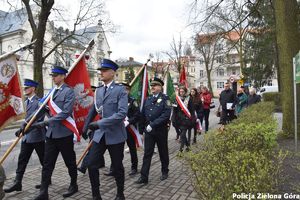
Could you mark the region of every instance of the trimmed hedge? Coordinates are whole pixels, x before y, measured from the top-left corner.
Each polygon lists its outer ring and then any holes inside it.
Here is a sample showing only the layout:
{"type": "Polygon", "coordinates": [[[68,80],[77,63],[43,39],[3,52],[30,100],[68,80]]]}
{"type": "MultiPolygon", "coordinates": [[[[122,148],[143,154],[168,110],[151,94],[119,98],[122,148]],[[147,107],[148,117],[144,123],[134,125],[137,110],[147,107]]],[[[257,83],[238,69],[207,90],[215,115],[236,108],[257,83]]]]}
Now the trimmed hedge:
{"type": "Polygon", "coordinates": [[[210,132],[205,136],[204,141],[193,147],[191,152],[184,155],[185,160],[191,168],[193,178],[195,187],[200,199],[211,199],[215,200],[220,199],[232,199],[233,193],[250,193],[254,194],[258,192],[267,192],[269,193],[276,192],[279,172],[284,155],[274,150],[277,145],[276,139],[277,133],[277,125],[275,119],[271,116],[274,109],[274,104],[270,102],[261,102],[250,107],[244,110],[239,117],[230,124],[226,126],[224,131],[220,133],[216,130],[210,132]]]}
{"type": "Polygon", "coordinates": [[[270,102],[270,101],[275,103],[275,111],[277,112],[281,112],[282,110],[281,95],[281,93],[279,92],[265,92],[262,97],[263,99],[263,101],[270,102]]]}

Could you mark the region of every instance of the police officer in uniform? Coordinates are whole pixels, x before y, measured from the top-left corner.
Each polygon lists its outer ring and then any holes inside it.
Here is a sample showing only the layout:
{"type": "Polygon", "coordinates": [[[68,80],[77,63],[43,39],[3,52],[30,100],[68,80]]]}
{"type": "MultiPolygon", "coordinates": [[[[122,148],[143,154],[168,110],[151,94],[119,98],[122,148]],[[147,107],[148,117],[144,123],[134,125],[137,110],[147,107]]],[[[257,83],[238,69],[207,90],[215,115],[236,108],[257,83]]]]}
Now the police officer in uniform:
{"type": "MultiPolygon", "coordinates": [[[[48,200],[48,188],[58,155],[60,152],[68,169],[68,172],[71,179],[71,182],[67,192],[62,197],[69,197],[78,191],[77,180],[77,176],[76,157],[74,149],[73,137],[74,133],[62,123],[64,119],[65,121],[68,117],[72,117],[73,110],[73,106],[75,101],[75,95],[73,89],[63,82],[68,71],[61,67],[57,66],[52,69],[51,74],[53,81],[56,86],[52,94],[52,99],[55,104],[61,109],[61,112],[51,117],[51,111],[49,119],[44,121],[33,124],[32,127],[43,127],[48,126],[46,134],[46,143],[45,148],[44,161],[42,171],[42,175],[41,186],[39,195],[34,200],[48,200]]],[[[41,113],[48,111],[44,109],[41,113]]]]}
{"type": "Polygon", "coordinates": [[[162,93],[163,81],[155,77],[151,84],[151,90],[152,96],[149,96],[145,102],[143,108],[142,113],[144,124],[144,130],[145,135],[144,144],[144,152],[143,163],[141,171],[141,177],[135,182],[138,184],[147,184],[151,162],[155,146],[157,144],[158,149],[162,167],[161,166],[162,174],[159,180],[164,180],[168,178],[168,167],[169,163],[168,146],[168,123],[170,118],[171,112],[171,104],[169,99],[166,95],[162,93]]]}
{"type": "MultiPolygon", "coordinates": [[[[8,193],[15,191],[22,191],[22,180],[28,163],[32,154],[33,150],[35,150],[38,156],[41,165],[43,165],[44,155],[45,142],[45,138],[46,128],[30,128],[25,134],[22,139],[21,147],[19,156],[18,161],[18,166],[16,171],[16,175],[14,183],[10,188],[4,189],[5,192],[8,193]]],[[[26,110],[25,122],[23,123],[21,128],[15,133],[16,137],[20,137],[19,136],[25,127],[27,122],[29,121],[31,117],[36,111],[39,107],[39,98],[36,96],[35,91],[38,85],[38,82],[28,79],[24,79],[24,89],[27,99],[25,100],[26,110]]],[[[43,121],[43,116],[37,121],[43,121]]]]}
{"type": "MultiPolygon", "coordinates": [[[[92,140],[94,135],[94,131],[88,131],[88,123],[85,123],[83,129],[82,134],[83,132],[82,136],[85,140],[89,138],[90,142],[92,140]]],[[[85,174],[88,166],[89,155],[89,151],[84,158],[80,167],[76,169],[82,173],[85,174]]],[[[100,168],[105,167],[105,163],[104,156],[100,156],[99,159],[101,159],[101,164],[100,168]]],[[[84,120],[90,122],[93,120],[89,118],[93,116],[90,114],[88,114],[87,118],[84,120]]],[[[91,86],[91,90],[92,89],[94,93],[97,87],[95,86],[91,86]]],[[[93,119],[95,120],[98,119],[97,116],[93,119]]],[[[92,111],[92,110],[93,109],[89,110],[92,111]]]]}
{"type": "MultiPolygon", "coordinates": [[[[133,97],[129,96],[131,87],[129,84],[124,82],[125,83],[121,83],[125,86],[128,97],[128,111],[127,116],[124,122],[124,124],[126,128],[127,134],[127,138],[126,142],[129,148],[129,150],[131,158],[131,170],[129,174],[131,176],[137,174],[138,159],[137,154],[137,149],[135,141],[133,136],[131,132],[130,134],[129,127],[127,127],[131,125],[135,126],[139,120],[140,114],[139,107],[137,102],[133,97]]],[[[114,176],[112,164],[109,173],[104,175],[110,176],[114,176]]]]}
{"type": "Polygon", "coordinates": [[[98,200],[101,199],[99,187],[100,186],[99,175],[99,168],[102,163],[98,156],[103,156],[104,152],[108,149],[114,171],[114,176],[117,186],[117,194],[115,200],[121,200],[125,199],[124,194],[124,183],[125,179],[124,176],[123,157],[124,145],[127,138],[127,134],[125,129],[124,120],[127,114],[128,106],[128,96],[124,88],[121,84],[117,84],[113,81],[118,65],[114,62],[108,59],[103,59],[100,68],[100,79],[104,84],[96,90],[95,95],[94,105],[89,113],[88,119],[93,119],[98,112],[102,118],[95,122],[86,121],[85,123],[89,123],[88,129],[95,130],[92,145],[89,154],[89,161],[88,168],[90,181],[92,189],[92,195],[94,200],[98,200]]]}

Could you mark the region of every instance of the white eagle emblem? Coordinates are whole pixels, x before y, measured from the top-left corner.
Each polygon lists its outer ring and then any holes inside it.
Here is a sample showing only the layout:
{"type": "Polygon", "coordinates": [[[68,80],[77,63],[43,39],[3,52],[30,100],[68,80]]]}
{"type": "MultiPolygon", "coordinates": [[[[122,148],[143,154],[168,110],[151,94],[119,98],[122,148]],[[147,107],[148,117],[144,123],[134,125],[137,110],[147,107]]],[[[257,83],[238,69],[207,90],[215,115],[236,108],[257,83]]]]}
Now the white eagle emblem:
{"type": "Polygon", "coordinates": [[[75,108],[77,112],[79,110],[79,106],[83,108],[87,108],[91,106],[93,103],[93,97],[88,95],[89,94],[89,90],[87,88],[85,91],[83,82],[78,84],[76,84],[74,88],[75,96],[75,108]]]}

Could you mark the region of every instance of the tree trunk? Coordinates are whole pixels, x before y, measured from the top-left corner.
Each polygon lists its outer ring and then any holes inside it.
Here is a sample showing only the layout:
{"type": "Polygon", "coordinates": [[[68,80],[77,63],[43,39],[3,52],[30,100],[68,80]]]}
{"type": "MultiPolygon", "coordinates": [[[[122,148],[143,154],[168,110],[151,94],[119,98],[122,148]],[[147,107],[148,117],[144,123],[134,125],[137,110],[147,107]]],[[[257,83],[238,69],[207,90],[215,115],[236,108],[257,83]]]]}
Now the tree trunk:
{"type": "Polygon", "coordinates": [[[213,97],[214,95],[213,90],[211,82],[211,70],[208,69],[206,70],[207,74],[208,84],[208,88],[210,92],[212,95],[213,97]]]}
{"type": "Polygon", "coordinates": [[[37,95],[41,97],[44,95],[43,78],[43,66],[45,59],[44,61],[43,54],[43,49],[44,39],[47,23],[48,18],[50,14],[50,11],[52,8],[54,1],[49,1],[46,3],[42,3],[41,11],[40,11],[37,30],[33,36],[33,40],[36,39],[33,52],[33,60],[34,76],[34,80],[35,80],[39,83],[39,87],[37,89],[37,95]]]}
{"type": "Polygon", "coordinates": [[[275,7],[276,29],[276,33],[278,48],[279,70],[280,76],[282,104],[283,118],[283,131],[290,135],[294,133],[294,105],[293,96],[294,98],[293,89],[293,64],[292,59],[300,49],[300,45],[299,40],[300,36],[298,28],[298,23],[297,19],[298,7],[296,0],[275,0],[275,7]]]}

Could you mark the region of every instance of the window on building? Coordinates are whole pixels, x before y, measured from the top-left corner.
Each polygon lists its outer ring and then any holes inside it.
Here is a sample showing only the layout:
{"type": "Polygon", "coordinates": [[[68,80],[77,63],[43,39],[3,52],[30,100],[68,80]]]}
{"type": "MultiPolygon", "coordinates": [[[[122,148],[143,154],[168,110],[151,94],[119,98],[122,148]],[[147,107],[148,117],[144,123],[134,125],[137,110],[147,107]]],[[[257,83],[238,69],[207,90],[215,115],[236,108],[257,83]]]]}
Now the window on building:
{"type": "Polygon", "coordinates": [[[217,89],[223,89],[224,87],[224,82],[217,82],[217,89]]]}
{"type": "Polygon", "coordinates": [[[200,59],[199,60],[200,65],[204,63],[204,61],[202,58],[200,59]]]}
{"type": "Polygon", "coordinates": [[[70,67],[71,65],[71,55],[67,53],[65,55],[65,62],[67,67],[70,67]]]}
{"type": "Polygon", "coordinates": [[[203,86],[203,82],[200,82],[200,86],[203,86]]]}
{"type": "Polygon", "coordinates": [[[204,70],[200,70],[200,78],[203,78],[204,76],[204,70]]]}
{"type": "Polygon", "coordinates": [[[224,60],[223,56],[220,56],[216,57],[216,62],[219,63],[223,63],[224,61],[224,60]]]}
{"type": "Polygon", "coordinates": [[[232,69],[232,75],[236,75],[236,69],[232,69]]]}
{"type": "Polygon", "coordinates": [[[217,69],[217,76],[224,76],[224,69],[217,69]]]}
{"type": "Polygon", "coordinates": [[[216,49],[218,51],[224,50],[223,49],[223,45],[221,44],[217,44],[216,49]]]}
{"type": "Polygon", "coordinates": [[[126,71],[124,73],[124,78],[127,83],[130,79],[130,73],[126,71]]]}
{"type": "Polygon", "coordinates": [[[273,85],[272,80],[267,80],[267,84],[268,86],[272,86],[273,85]]]}

